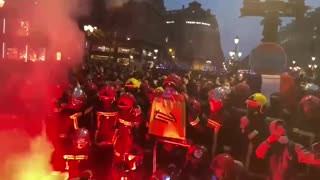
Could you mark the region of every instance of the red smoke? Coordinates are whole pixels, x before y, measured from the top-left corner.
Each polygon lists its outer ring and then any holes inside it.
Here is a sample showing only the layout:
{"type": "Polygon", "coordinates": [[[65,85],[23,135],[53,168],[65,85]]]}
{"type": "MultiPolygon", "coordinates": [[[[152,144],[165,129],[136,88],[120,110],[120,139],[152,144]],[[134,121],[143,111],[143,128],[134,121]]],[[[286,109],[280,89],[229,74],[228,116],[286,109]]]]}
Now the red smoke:
{"type": "MultiPolygon", "coordinates": [[[[43,134],[44,124],[46,116],[52,109],[53,100],[56,93],[55,86],[57,82],[65,81],[67,77],[67,63],[50,62],[28,63],[3,61],[0,66],[0,141],[1,145],[0,156],[0,170],[1,178],[7,180],[61,180],[61,178],[52,178],[49,160],[52,149],[50,144],[43,134]]],[[[88,13],[88,2],[80,0],[38,0],[36,6],[31,14],[29,18],[33,24],[31,24],[32,29],[45,35],[48,39],[47,53],[59,51],[74,60],[72,64],[80,63],[84,54],[83,48],[84,40],[84,33],[79,29],[75,18],[88,13]]],[[[20,9],[28,9],[28,7],[19,7],[19,4],[15,4],[17,12],[20,9]]],[[[34,6],[30,0],[30,6],[34,6]]]]}

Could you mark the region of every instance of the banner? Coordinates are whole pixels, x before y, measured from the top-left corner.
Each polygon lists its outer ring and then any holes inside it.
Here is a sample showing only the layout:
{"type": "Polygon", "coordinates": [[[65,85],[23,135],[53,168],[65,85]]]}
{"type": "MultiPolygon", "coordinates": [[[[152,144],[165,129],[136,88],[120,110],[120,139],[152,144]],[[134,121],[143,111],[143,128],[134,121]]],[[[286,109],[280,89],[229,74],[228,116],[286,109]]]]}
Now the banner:
{"type": "Polygon", "coordinates": [[[159,137],[177,139],[182,140],[186,140],[186,101],[183,95],[178,95],[170,99],[166,99],[162,97],[156,97],[152,104],[150,118],[149,130],[149,134],[151,134],[159,137]]]}

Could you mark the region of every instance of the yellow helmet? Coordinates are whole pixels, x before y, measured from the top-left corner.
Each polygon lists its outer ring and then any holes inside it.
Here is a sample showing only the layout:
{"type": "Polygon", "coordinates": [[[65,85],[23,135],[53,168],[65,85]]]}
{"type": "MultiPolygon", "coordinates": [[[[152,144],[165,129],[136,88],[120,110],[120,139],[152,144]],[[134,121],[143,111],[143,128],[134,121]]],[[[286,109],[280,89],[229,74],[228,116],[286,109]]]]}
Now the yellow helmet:
{"type": "Polygon", "coordinates": [[[256,93],[252,95],[251,95],[246,102],[246,103],[250,105],[252,104],[254,106],[265,106],[268,102],[268,101],[265,95],[264,95],[260,93],[256,93]],[[256,105],[253,104],[255,103],[256,105]]]}
{"type": "Polygon", "coordinates": [[[138,80],[134,78],[131,78],[127,80],[125,84],[126,89],[127,88],[134,89],[139,89],[141,84],[142,83],[138,80]]]}
{"type": "Polygon", "coordinates": [[[156,90],[160,92],[163,92],[164,91],[163,87],[159,86],[161,87],[157,87],[156,90]]]}

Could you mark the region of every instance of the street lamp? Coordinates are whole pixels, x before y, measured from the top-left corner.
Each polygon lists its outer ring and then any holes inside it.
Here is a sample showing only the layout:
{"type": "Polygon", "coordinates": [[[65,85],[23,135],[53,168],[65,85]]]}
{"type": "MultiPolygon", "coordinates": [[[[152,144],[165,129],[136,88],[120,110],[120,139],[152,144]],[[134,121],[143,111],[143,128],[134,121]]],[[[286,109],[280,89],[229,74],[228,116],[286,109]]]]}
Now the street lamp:
{"type": "Polygon", "coordinates": [[[240,40],[238,36],[237,35],[234,39],[234,43],[237,45],[238,44],[240,40]]]}
{"type": "Polygon", "coordinates": [[[231,58],[233,58],[235,54],[235,52],[234,51],[230,51],[229,54],[231,58]]]}
{"type": "Polygon", "coordinates": [[[292,61],[293,66],[295,63],[296,65],[296,61],[292,61]]]}
{"type": "Polygon", "coordinates": [[[241,56],[242,56],[242,52],[239,52],[238,49],[238,45],[240,41],[239,35],[238,37],[237,35],[234,39],[235,46],[234,51],[230,51],[229,54],[232,60],[233,59],[236,61],[238,61],[241,56]]]}

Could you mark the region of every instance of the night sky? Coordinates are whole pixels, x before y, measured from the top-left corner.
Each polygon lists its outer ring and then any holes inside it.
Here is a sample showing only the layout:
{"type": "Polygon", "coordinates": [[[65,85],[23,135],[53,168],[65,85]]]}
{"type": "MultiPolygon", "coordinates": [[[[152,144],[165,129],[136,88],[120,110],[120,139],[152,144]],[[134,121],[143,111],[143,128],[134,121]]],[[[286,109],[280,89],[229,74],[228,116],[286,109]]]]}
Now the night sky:
{"type": "MultiPolygon", "coordinates": [[[[250,17],[240,18],[240,9],[242,6],[242,0],[196,0],[201,3],[204,9],[211,9],[211,12],[215,14],[217,18],[222,39],[222,46],[226,56],[230,50],[234,49],[233,38],[238,34],[240,38],[239,48],[244,54],[248,54],[253,48],[257,46],[262,38],[262,28],[260,25],[261,18],[250,17]]],[[[181,9],[183,4],[187,7],[190,2],[195,0],[165,0],[166,6],[168,10],[177,9],[181,9]]],[[[306,0],[306,4],[310,7],[315,8],[320,6],[320,0],[306,0]]],[[[289,19],[284,19],[282,25],[284,25],[292,20],[289,19]]]]}

